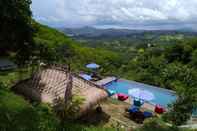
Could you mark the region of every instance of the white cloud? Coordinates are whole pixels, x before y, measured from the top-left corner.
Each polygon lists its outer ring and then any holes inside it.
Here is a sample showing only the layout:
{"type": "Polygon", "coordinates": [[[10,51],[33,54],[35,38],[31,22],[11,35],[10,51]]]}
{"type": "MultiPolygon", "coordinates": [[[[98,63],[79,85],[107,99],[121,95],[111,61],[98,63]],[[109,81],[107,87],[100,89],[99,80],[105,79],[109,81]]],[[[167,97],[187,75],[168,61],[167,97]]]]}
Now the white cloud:
{"type": "Polygon", "coordinates": [[[140,24],[142,25],[147,24],[151,24],[151,26],[156,25],[160,23],[165,24],[174,24],[178,23],[189,24],[195,24],[197,17],[197,0],[186,0],[188,1],[182,0],[32,0],[33,4],[32,9],[35,15],[35,18],[41,18],[47,20],[47,23],[64,25],[71,26],[99,25],[118,25],[131,26],[136,24],[140,24]]]}

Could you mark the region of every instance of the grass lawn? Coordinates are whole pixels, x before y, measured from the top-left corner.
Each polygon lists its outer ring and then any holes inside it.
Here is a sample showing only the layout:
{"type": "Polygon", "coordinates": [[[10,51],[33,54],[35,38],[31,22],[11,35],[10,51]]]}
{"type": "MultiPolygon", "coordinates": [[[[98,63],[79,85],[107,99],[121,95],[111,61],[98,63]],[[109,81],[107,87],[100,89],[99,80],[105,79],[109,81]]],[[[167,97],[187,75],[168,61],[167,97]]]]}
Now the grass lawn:
{"type": "Polygon", "coordinates": [[[10,86],[12,82],[13,84],[18,78],[19,77],[17,71],[16,70],[14,71],[1,71],[0,74],[0,79],[3,84],[10,86]]]}
{"type": "Polygon", "coordinates": [[[25,68],[21,69],[17,69],[6,71],[0,71],[0,82],[7,86],[8,87],[10,87],[14,85],[18,80],[22,80],[27,78],[29,77],[31,73],[31,69],[29,68],[25,68]]]}
{"type": "MultiPolygon", "coordinates": [[[[12,93],[7,89],[2,89],[1,87],[0,92],[0,113],[1,111],[0,120],[0,129],[5,130],[14,130],[18,131],[23,130],[38,130],[40,126],[45,125],[46,125],[45,123],[49,122],[50,124],[55,123],[56,120],[51,116],[47,115],[50,113],[47,109],[48,108],[40,107],[34,108],[34,107],[23,99],[23,98],[12,93]],[[44,118],[46,117],[50,117],[48,119],[44,118]],[[45,109],[46,109],[46,111],[42,111],[45,109]]],[[[45,128],[54,128],[47,124],[48,127],[45,128]]]]}

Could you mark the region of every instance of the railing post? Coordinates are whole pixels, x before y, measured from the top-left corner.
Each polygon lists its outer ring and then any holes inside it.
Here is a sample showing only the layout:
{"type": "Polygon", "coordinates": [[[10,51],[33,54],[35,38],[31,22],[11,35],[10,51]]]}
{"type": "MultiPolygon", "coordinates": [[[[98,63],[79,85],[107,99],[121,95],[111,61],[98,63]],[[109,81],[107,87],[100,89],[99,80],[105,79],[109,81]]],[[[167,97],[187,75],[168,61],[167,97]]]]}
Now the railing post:
{"type": "Polygon", "coordinates": [[[65,98],[65,102],[69,102],[68,101],[72,96],[72,85],[73,87],[72,83],[73,85],[73,80],[72,75],[69,70],[68,82],[66,87],[64,88],[66,88],[64,98],[65,96],[64,100],[65,98]]]}

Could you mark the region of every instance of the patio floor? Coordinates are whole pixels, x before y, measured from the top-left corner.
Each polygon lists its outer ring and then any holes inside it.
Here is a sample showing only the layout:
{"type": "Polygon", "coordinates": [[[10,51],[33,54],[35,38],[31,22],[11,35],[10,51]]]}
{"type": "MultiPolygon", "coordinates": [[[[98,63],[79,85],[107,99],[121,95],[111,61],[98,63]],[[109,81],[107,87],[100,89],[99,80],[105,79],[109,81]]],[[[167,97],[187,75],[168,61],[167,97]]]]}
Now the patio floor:
{"type": "Polygon", "coordinates": [[[141,126],[141,125],[136,123],[124,115],[126,115],[125,110],[127,108],[130,106],[128,103],[119,101],[115,99],[111,98],[108,98],[107,100],[100,103],[101,107],[102,107],[103,113],[99,114],[94,110],[91,110],[93,111],[87,114],[89,115],[84,116],[79,120],[82,122],[88,124],[98,125],[106,127],[118,127],[122,128],[131,129],[141,126]]]}
{"type": "Polygon", "coordinates": [[[104,103],[101,103],[102,108],[105,113],[110,114],[111,118],[110,119],[109,124],[117,125],[118,124],[125,127],[130,128],[135,128],[140,126],[140,124],[138,124],[131,120],[127,117],[125,116],[126,112],[125,114],[125,109],[129,107],[130,105],[127,103],[116,100],[117,99],[108,98],[108,100],[103,102],[104,103]]]}

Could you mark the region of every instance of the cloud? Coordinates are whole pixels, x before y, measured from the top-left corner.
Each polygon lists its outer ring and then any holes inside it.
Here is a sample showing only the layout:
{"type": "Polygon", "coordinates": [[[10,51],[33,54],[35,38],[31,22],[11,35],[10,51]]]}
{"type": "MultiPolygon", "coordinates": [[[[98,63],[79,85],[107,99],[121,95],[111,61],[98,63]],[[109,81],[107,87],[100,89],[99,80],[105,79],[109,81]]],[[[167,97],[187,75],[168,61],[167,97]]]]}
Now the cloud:
{"type": "Polygon", "coordinates": [[[188,1],[182,0],[32,0],[33,4],[32,3],[32,8],[34,16],[37,20],[50,25],[69,26],[74,26],[72,27],[81,26],[112,26],[133,27],[140,26],[138,27],[151,26],[158,26],[159,24],[167,26],[168,25],[169,27],[178,25],[179,26],[190,25],[192,26],[197,25],[197,0],[186,0],[188,1]]]}

